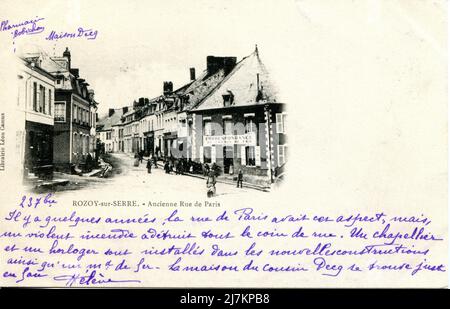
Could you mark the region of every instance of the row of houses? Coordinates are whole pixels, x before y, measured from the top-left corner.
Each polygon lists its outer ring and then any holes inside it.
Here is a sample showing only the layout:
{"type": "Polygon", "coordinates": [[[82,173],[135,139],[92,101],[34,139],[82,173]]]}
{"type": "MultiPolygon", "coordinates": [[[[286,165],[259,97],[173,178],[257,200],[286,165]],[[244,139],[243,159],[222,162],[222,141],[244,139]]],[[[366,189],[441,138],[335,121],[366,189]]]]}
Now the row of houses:
{"type": "Polygon", "coordinates": [[[89,155],[95,158],[96,144],[96,116],[98,105],[94,98],[94,93],[87,81],[80,76],[79,69],[72,67],[70,51],[67,47],[61,57],[52,57],[43,52],[25,54],[18,59],[20,68],[18,73],[19,91],[17,107],[21,116],[17,133],[18,141],[18,150],[24,175],[49,176],[56,170],[67,172],[71,171],[73,167],[83,165],[89,155]]]}
{"type": "Polygon", "coordinates": [[[215,163],[221,167],[224,175],[231,175],[241,170],[247,175],[252,175],[270,181],[281,167],[286,163],[287,139],[285,103],[278,101],[278,93],[269,73],[260,58],[257,46],[253,53],[239,61],[234,57],[225,57],[207,56],[206,61],[206,69],[197,77],[194,68],[190,68],[190,81],[178,89],[173,89],[173,82],[163,82],[163,94],[153,99],[141,98],[131,105],[118,109],[110,109],[108,115],[99,121],[97,127],[97,137],[105,146],[105,151],[132,153],[141,152],[161,158],[182,158],[205,164],[215,163]]]}

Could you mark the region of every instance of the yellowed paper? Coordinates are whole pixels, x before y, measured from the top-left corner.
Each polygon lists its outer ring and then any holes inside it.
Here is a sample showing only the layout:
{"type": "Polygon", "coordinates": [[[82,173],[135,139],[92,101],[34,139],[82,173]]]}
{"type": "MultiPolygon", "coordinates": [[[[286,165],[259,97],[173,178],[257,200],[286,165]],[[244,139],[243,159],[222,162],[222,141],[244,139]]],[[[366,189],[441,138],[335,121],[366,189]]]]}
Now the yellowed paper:
{"type": "Polygon", "coordinates": [[[443,1],[163,1],[3,1],[0,5],[1,79],[0,172],[2,191],[0,203],[0,286],[78,287],[447,287],[448,278],[447,145],[447,4],[443,1]]]}

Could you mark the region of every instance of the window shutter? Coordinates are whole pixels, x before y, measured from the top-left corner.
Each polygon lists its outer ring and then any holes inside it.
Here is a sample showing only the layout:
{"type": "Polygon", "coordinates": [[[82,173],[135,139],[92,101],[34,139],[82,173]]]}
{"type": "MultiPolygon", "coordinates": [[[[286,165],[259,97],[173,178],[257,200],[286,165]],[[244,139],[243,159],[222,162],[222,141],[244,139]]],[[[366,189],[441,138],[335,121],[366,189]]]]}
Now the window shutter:
{"type": "Polygon", "coordinates": [[[40,87],[37,87],[36,89],[37,94],[36,96],[37,98],[35,111],[39,111],[41,105],[39,104],[41,104],[41,100],[40,95],[41,97],[40,87]]]}
{"type": "Polygon", "coordinates": [[[246,165],[246,147],[243,145],[241,145],[241,165],[246,165]]]}
{"type": "Polygon", "coordinates": [[[213,145],[211,147],[211,162],[214,163],[216,162],[216,147],[217,146],[213,145]]]}
{"type": "Polygon", "coordinates": [[[276,116],[276,133],[283,133],[283,126],[282,119],[282,115],[281,113],[277,113],[276,116]]]}
{"type": "Polygon", "coordinates": [[[285,158],[284,149],[284,145],[278,145],[278,166],[282,166],[280,165],[284,164],[284,156],[285,158]]]}
{"type": "Polygon", "coordinates": [[[260,146],[255,146],[255,165],[257,166],[261,166],[261,159],[260,146]]]}

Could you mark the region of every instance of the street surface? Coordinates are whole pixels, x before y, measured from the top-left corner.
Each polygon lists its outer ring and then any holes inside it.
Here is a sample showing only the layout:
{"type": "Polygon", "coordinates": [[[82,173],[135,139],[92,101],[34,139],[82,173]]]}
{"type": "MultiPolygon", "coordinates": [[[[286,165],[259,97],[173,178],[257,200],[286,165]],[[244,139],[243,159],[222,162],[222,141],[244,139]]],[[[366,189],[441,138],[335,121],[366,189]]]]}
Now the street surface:
{"type": "MultiPolygon", "coordinates": [[[[83,186],[75,190],[70,190],[58,192],[58,194],[75,199],[87,198],[88,194],[92,199],[92,195],[104,197],[120,196],[127,200],[137,197],[141,200],[144,197],[148,197],[148,200],[156,202],[159,199],[165,202],[168,198],[178,201],[182,199],[190,200],[194,199],[207,200],[206,191],[206,180],[186,175],[166,174],[162,168],[156,168],[152,167],[151,174],[147,173],[145,158],[138,167],[133,167],[134,159],[123,153],[114,153],[110,155],[115,157],[119,162],[122,172],[113,176],[114,177],[104,179],[95,177],[84,177],[70,175],[71,184],[78,179],[83,180],[83,186]]],[[[247,198],[266,197],[271,194],[250,188],[238,188],[234,185],[226,184],[217,182],[216,187],[216,197],[222,199],[230,198],[237,201],[243,197],[247,198]]]]}

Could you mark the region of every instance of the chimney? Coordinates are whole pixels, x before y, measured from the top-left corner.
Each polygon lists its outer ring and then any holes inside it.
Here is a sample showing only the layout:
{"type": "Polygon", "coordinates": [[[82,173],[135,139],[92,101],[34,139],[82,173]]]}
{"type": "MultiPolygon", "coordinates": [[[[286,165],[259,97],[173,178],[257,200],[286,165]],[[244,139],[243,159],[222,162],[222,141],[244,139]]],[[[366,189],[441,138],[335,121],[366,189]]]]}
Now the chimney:
{"type": "Polygon", "coordinates": [[[164,95],[168,95],[172,93],[173,91],[173,83],[170,81],[165,81],[163,84],[163,93],[164,95]]]}
{"type": "Polygon", "coordinates": [[[224,69],[226,75],[233,69],[236,63],[237,59],[236,57],[223,57],[207,56],[207,71],[208,75],[211,75],[215,73],[221,69],[224,69]]]}
{"type": "Polygon", "coordinates": [[[68,61],[68,68],[70,71],[71,65],[71,54],[67,46],[65,50],[63,53],[63,57],[67,59],[68,61]]]}
{"type": "Polygon", "coordinates": [[[76,69],[74,68],[75,69],[71,69],[68,71],[72,74],[77,78],[79,77],[79,70],[77,67],[76,69]]]}
{"type": "Polygon", "coordinates": [[[196,79],[195,72],[195,68],[190,68],[190,80],[193,81],[196,79]]]}
{"type": "Polygon", "coordinates": [[[128,111],[128,106],[126,106],[122,108],[123,114],[127,113],[128,111]]]}
{"type": "Polygon", "coordinates": [[[223,63],[225,72],[225,75],[228,75],[232,70],[235,66],[237,61],[237,58],[235,57],[224,57],[223,63]]]}
{"type": "Polygon", "coordinates": [[[112,108],[110,108],[108,113],[108,117],[110,117],[114,114],[115,110],[112,108]]]}

